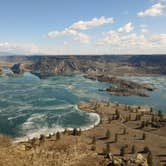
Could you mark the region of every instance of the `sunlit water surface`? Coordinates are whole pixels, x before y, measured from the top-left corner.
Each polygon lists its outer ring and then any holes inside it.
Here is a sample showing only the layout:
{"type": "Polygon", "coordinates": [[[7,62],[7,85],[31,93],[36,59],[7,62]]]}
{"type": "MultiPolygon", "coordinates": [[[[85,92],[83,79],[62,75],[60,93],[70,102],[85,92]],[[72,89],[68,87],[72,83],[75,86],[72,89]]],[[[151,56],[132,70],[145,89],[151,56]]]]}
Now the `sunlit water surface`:
{"type": "Polygon", "coordinates": [[[125,97],[112,96],[108,93],[104,91],[99,91],[99,89],[104,89],[110,86],[108,83],[103,83],[96,81],[89,80],[80,75],[62,76],[50,77],[46,79],[40,79],[34,75],[29,73],[25,73],[23,77],[0,77],[0,133],[8,134],[14,138],[21,138],[37,136],[40,134],[45,134],[52,133],[57,131],[61,131],[65,128],[78,128],[87,129],[92,127],[99,122],[99,116],[96,114],[90,114],[82,111],[78,109],[77,104],[81,102],[96,101],[104,101],[117,102],[135,105],[147,105],[153,107],[157,110],[161,110],[166,111],[166,77],[133,77],[125,78],[136,81],[143,82],[155,85],[158,88],[153,92],[149,92],[150,97],[139,97],[135,96],[125,97]]]}

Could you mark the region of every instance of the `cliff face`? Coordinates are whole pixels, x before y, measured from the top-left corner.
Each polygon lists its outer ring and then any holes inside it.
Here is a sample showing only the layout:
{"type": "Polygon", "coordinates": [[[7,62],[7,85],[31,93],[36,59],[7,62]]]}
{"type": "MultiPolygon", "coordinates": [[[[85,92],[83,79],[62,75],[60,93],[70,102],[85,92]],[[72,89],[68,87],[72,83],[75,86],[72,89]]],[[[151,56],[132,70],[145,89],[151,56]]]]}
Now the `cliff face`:
{"type": "MultiPolygon", "coordinates": [[[[138,56],[108,56],[110,55],[106,56],[102,55],[104,56],[36,56],[20,58],[18,57],[9,57],[8,61],[13,61],[13,63],[17,62],[16,63],[12,68],[13,72],[17,74],[23,73],[23,72],[27,70],[38,76],[42,78],[44,77],[61,74],[69,74],[81,72],[82,73],[90,73],[112,75],[122,76],[127,75],[141,76],[150,75],[165,75],[166,73],[166,69],[165,60],[166,56],[162,55],[162,56],[157,55],[155,56],[142,56],[144,55],[138,56]]],[[[0,60],[4,60],[1,57],[0,60]]]]}
{"type": "Polygon", "coordinates": [[[3,76],[2,69],[0,67],[0,76],[3,76]]]}
{"type": "Polygon", "coordinates": [[[20,64],[14,64],[11,69],[13,72],[13,73],[17,74],[21,74],[24,73],[25,69],[25,66],[24,65],[19,63],[20,64]]]}
{"type": "Polygon", "coordinates": [[[42,78],[42,77],[53,76],[51,75],[66,74],[70,74],[79,72],[79,70],[78,65],[74,62],[76,61],[68,59],[60,60],[56,60],[44,59],[42,60],[32,64],[30,67],[31,72],[36,75],[37,75],[42,78]]]}

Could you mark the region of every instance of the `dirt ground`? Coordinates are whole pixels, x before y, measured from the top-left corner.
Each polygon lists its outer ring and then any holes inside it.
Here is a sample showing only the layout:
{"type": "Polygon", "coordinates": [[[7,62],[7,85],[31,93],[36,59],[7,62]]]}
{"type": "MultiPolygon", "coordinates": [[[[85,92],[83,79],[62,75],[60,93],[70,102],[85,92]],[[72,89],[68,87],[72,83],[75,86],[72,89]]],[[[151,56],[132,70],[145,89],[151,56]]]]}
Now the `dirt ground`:
{"type": "MultiPolygon", "coordinates": [[[[85,111],[98,113],[101,118],[100,124],[92,129],[85,131],[68,131],[48,136],[41,136],[39,139],[35,138],[26,142],[22,142],[15,144],[11,144],[10,139],[4,136],[0,136],[0,165],[3,166],[74,166],[106,166],[110,163],[110,158],[106,158],[105,151],[109,146],[109,153],[119,158],[134,159],[137,155],[139,153],[146,158],[149,151],[152,153],[153,166],[162,166],[166,165],[166,135],[164,131],[166,131],[165,119],[165,115],[158,115],[158,113],[152,112],[149,108],[137,107],[133,107],[121,104],[101,103],[80,103],[79,108],[85,111]],[[122,147],[125,147],[122,156],[122,147]],[[152,125],[152,121],[156,124],[156,126],[152,125]]],[[[132,166],[133,164],[127,164],[132,166]]]]}

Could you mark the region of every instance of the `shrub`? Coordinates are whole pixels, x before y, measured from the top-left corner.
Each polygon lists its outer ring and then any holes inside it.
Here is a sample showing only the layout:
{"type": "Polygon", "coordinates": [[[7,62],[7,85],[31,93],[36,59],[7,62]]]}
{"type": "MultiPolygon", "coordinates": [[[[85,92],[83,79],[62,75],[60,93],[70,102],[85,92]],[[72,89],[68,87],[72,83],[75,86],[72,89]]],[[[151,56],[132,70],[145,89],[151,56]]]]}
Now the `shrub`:
{"type": "Polygon", "coordinates": [[[106,153],[109,154],[110,152],[110,144],[108,142],[106,145],[106,153]]]}
{"type": "Polygon", "coordinates": [[[57,132],[56,135],[56,140],[59,140],[60,138],[60,132],[57,132]]]}
{"type": "Polygon", "coordinates": [[[115,111],[116,116],[116,120],[119,119],[120,115],[120,114],[117,108],[115,111]]]}
{"type": "Polygon", "coordinates": [[[141,116],[137,114],[136,117],[136,121],[137,121],[141,120],[141,116]]]}
{"type": "Polygon", "coordinates": [[[162,119],[163,121],[163,114],[161,110],[159,112],[158,110],[158,115],[161,121],[162,119]]]}
{"type": "Polygon", "coordinates": [[[153,108],[151,106],[150,110],[151,114],[153,112],[153,108]]]}
{"type": "Polygon", "coordinates": [[[92,144],[96,144],[96,137],[94,135],[92,139],[92,144]]]}
{"type": "Polygon", "coordinates": [[[145,127],[145,123],[146,122],[142,121],[140,126],[140,130],[141,129],[145,127]]]}
{"type": "Polygon", "coordinates": [[[45,140],[45,137],[42,133],[39,138],[39,139],[42,144],[45,140]]]}
{"type": "Polygon", "coordinates": [[[73,135],[75,136],[78,135],[78,131],[77,128],[74,128],[72,134],[73,135]]]}
{"type": "Polygon", "coordinates": [[[107,130],[105,135],[106,139],[109,139],[111,137],[111,133],[110,130],[107,130]]]}
{"type": "Polygon", "coordinates": [[[156,121],[155,120],[154,114],[153,116],[152,114],[151,121],[152,122],[156,121]]]}
{"type": "Polygon", "coordinates": [[[118,134],[116,132],[114,140],[115,144],[118,140],[118,134]]]}
{"type": "Polygon", "coordinates": [[[153,166],[153,160],[151,151],[150,150],[147,156],[147,160],[148,166],[153,166]]]}
{"type": "Polygon", "coordinates": [[[125,147],[123,145],[120,149],[120,156],[124,156],[125,152],[125,147]]]}
{"type": "Polygon", "coordinates": [[[130,122],[131,118],[131,115],[129,114],[128,119],[130,122]]]}
{"type": "Polygon", "coordinates": [[[68,130],[66,128],[63,133],[63,134],[67,134],[68,132],[68,130]]]}
{"type": "Polygon", "coordinates": [[[94,151],[96,150],[96,146],[92,145],[91,150],[94,151]]]}
{"type": "Polygon", "coordinates": [[[103,148],[102,153],[104,155],[108,154],[107,153],[106,148],[103,148]]]}
{"type": "Polygon", "coordinates": [[[144,153],[149,153],[150,151],[150,150],[146,145],[143,150],[144,153]]]}
{"type": "Polygon", "coordinates": [[[135,145],[132,145],[131,149],[131,153],[134,154],[136,150],[135,147],[135,145]]]}
{"type": "Polygon", "coordinates": [[[146,135],[147,134],[143,133],[142,138],[142,140],[145,140],[146,139],[146,135]]]}
{"type": "Polygon", "coordinates": [[[123,128],[123,135],[127,134],[126,133],[126,128],[123,128]]]}

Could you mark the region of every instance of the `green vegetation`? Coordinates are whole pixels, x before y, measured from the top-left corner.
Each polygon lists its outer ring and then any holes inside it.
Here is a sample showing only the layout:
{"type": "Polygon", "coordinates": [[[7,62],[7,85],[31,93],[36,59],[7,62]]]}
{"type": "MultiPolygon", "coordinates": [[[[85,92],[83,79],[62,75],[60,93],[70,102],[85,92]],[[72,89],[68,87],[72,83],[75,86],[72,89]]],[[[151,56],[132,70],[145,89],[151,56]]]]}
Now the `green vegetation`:
{"type": "Polygon", "coordinates": [[[118,140],[118,134],[116,132],[114,140],[115,144],[118,140]]]}
{"type": "Polygon", "coordinates": [[[44,143],[45,139],[45,137],[42,133],[42,136],[41,134],[39,138],[40,142],[40,143],[44,143]]]}
{"type": "Polygon", "coordinates": [[[151,151],[149,151],[147,156],[147,160],[148,166],[153,166],[153,159],[151,151]]]}
{"type": "Polygon", "coordinates": [[[80,136],[81,134],[81,129],[79,130],[76,128],[74,128],[72,132],[72,135],[76,136],[80,136]]]}
{"type": "Polygon", "coordinates": [[[91,150],[94,151],[96,150],[96,146],[94,145],[92,145],[91,150]]]}
{"type": "Polygon", "coordinates": [[[56,135],[56,140],[59,140],[61,136],[60,137],[60,132],[57,132],[56,135]]]}
{"type": "Polygon", "coordinates": [[[147,134],[143,133],[142,138],[142,140],[145,140],[146,139],[146,135],[147,134]]]}
{"type": "Polygon", "coordinates": [[[104,148],[103,149],[103,153],[102,151],[103,155],[108,156],[110,152],[110,144],[108,143],[106,143],[106,147],[104,148]]]}
{"type": "Polygon", "coordinates": [[[123,145],[120,149],[120,156],[124,156],[125,152],[125,147],[123,145]]]}
{"type": "Polygon", "coordinates": [[[158,110],[158,115],[161,121],[162,120],[163,120],[164,115],[163,114],[161,110],[159,112],[158,110]]]}
{"type": "Polygon", "coordinates": [[[131,154],[135,154],[136,150],[135,145],[132,145],[131,150],[131,154]]]}
{"type": "Polygon", "coordinates": [[[144,153],[149,153],[150,151],[149,147],[145,146],[143,150],[144,153]]]}
{"type": "Polygon", "coordinates": [[[106,139],[109,139],[111,137],[111,133],[110,130],[107,130],[105,135],[106,139]]]}
{"type": "Polygon", "coordinates": [[[126,128],[123,128],[123,135],[127,134],[126,133],[126,128]]]}
{"type": "Polygon", "coordinates": [[[96,136],[93,136],[92,140],[92,144],[96,144],[96,136]]]}

